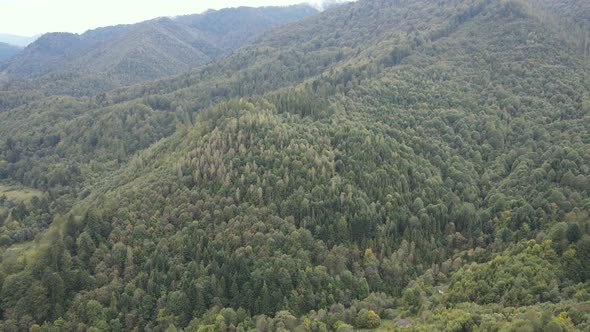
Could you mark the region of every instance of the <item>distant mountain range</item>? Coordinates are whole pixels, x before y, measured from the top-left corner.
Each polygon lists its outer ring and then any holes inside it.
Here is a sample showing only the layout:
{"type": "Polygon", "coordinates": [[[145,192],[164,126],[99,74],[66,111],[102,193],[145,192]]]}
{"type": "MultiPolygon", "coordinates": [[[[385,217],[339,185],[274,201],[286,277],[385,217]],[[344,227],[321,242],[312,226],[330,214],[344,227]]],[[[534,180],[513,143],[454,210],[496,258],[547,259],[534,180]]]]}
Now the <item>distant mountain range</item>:
{"type": "Polygon", "coordinates": [[[36,40],[39,36],[21,36],[9,34],[0,34],[0,43],[4,43],[9,44],[14,46],[25,47],[36,40]]]}
{"type": "Polygon", "coordinates": [[[0,43],[0,61],[6,60],[7,59],[13,56],[22,50],[22,48],[20,47],[5,43],[1,42],[0,43]]]}
{"type": "MultiPolygon", "coordinates": [[[[316,13],[316,9],[307,5],[297,5],[286,7],[270,7],[254,8],[248,7],[232,8],[173,18],[160,18],[135,24],[106,27],[88,31],[81,35],[70,33],[47,33],[25,48],[22,52],[0,65],[2,75],[13,80],[24,79],[37,79],[54,81],[61,78],[71,81],[72,76],[92,81],[93,90],[105,90],[135,83],[141,81],[155,79],[182,72],[192,67],[210,62],[234,50],[273,27],[289,21],[300,19],[316,13]]],[[[74,94],[84,94],[83,91],[70,91],[74,94]]],[[[66,88],[63,93],[71,92],[66,88]]]]}

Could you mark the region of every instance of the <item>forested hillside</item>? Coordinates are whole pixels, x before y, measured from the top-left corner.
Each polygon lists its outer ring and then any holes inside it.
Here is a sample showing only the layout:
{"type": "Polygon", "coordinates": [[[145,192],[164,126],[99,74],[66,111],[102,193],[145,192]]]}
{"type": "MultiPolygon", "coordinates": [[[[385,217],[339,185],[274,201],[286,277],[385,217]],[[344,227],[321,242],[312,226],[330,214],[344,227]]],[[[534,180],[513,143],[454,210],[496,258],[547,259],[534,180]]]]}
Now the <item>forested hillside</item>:
{"type": "Polygon", "coordinates": [[[224,56],[277,25],[318,13],[313,7],[303,5],[284,7],[268,7],[256,8],[244,7],[207,12],[202,14],[170,18],[160,18],[131,25],[123,25],[94,29],[80,35],[69,33],[49,33],[42,36],[13,58],[0,65],[1,74],[12,79],[2,90],[32,90],[31,94],[41,89],[46,94],[94,95],[119,87],[181,73],[193,67],[207,63],[224,56]]]}
{"type": "Polygon", "coordinates": [[[279,27],[224,58],[177,76],[85,97],[52,96],[31,101],[11,91],[0,103],[0,220],[0,311],[0,331],[350,331],[358,329],[425,331],[586,331],[590,330],[590,62],[581,38],[564,35],[564,26],[586,29],[569,14],[550,10],[552,5],[574,6],[571,1],[511,0],[359,0],[279,27]]]}

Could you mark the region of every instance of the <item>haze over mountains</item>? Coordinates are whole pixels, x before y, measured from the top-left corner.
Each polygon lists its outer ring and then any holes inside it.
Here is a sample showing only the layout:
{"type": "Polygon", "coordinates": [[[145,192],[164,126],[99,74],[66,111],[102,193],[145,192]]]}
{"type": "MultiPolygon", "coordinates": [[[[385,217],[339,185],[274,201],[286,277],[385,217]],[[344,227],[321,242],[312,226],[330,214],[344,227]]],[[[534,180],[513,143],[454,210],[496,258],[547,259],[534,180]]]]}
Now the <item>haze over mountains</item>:
{"type": "Polygon", "coordinates": [[[20,47],[25,47],[37,39],[38,36],[29,37],[25,36],[22,36],[7,34],[0,33],[0,42],[20,47]]]}
{"type": "MultiPolygon", "coordinates": [[[[0,65],[1,74],[10,79],[36,79],[52,81],[58,80],[63,76],[72,81],[72,76],[91,82],[95,87],[86,87],[85,92],[93,92],[117,87],[180,73],[192,67],[213,61],[257,37],[274,26],[317,13],[317,9],[304,5],[285,7],[271,7],[255,8],[243,7],[172,18],[161,18],[136,24],[107,27],[88,31],[81,35],[69,33],[52,33],[44,34],[20,53],[0,65]]],[[[68,93],[67,89],[63,89],[62,93],[68,93]]],[[[80,91],[69,91],[74,94],[80,91]]]]}
{"type": "MultiPolygon", "coordinates": [[[[170,55],[146,51],[150,56],[131,59],[126,46],[140,47],[161,40],[182,41],[182,46],[209,34],[222,34],[230,38],[198,50],[212,61],[170,77],[107,91],[108,77],[100,84],[88,84],[75,60],[70,61],[46,74],[31,54],[28,65],[14,66],[33,78],[9,81],[0,92],[0,186],[5,197],[0,199],[0,330],[227,331],[350,331],[354,329],[432,331],[587,331],[590,327],[590,73],[588,26],[576,15],[590,8],[590,3],[578,0],[362,0],[274,27],[235,50],[230,42],[249,29],[230,12],[216,12],[228,26],[217,27],[204,16],[158,20],[142,25],[115,27],[82,35],[49,35],[35,46],[60,59],[105,59],[91,64],[99,69],[105,63],[137,63],[135,74],[149,72],[170,55]],[[62,54],[51,45],[79,45],[102,39],[100,32],[128,42],[113,48],[121,52],[62,54]],[[85,85],[84,93],[64,95],[49,82],[56,78],[75,86],[85,85]],[[146,43],[132,41],[146,35],[146,43]]],[[[127,82],[115,75],[117,87],[127,82]]]]}
{"type": "Polygon", "coordinates": [[[5,43],[0,42],[0,62],[4,60],[8,59],[12,57],[22,50],[22,48],[17,46],[12,45],[5,43]]]}

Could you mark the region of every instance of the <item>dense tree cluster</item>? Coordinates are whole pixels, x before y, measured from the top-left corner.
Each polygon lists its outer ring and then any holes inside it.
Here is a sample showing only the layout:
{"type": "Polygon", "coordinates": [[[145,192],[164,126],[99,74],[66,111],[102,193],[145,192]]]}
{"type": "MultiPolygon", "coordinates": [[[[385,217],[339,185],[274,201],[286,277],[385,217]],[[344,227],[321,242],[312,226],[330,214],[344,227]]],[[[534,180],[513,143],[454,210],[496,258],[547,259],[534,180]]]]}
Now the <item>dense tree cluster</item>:
{"type": "Polygon", "coordinates": [[[362,0],[278,29],[224,59],[177,77],[82,98],[56,96],[29,101],[0,111],[0,179],[43,190],[44,194],[29,201],[0,200],[1,292],[1,330],[92,331],[248,331],[350,331],[408,324],[416,331],[448,331],[585,330],[590,328],[590,196],[589,64],[582,51],[562,38],[554,20],[522,1],[394,1],[362,0]]]}

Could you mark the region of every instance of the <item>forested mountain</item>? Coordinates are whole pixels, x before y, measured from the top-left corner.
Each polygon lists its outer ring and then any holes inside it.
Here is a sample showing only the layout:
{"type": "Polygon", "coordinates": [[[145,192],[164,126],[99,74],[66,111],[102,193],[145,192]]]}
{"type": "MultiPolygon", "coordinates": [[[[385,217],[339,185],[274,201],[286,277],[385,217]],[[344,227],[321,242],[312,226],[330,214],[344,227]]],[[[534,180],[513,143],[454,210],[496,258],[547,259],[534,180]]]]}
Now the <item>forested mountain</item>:
{"type": "Polygon", "coordinates": [[[21,49],[20,47],[0,42],[0,62],[4,61],[10,58],[19,52],[21,49]]]}
{"type": "Polygon", "coordinates": [[[285,7],[270,7],[254,8],[244,7],[211,11],[198,15],[184,16],[177,18],[161,18],[132,25],[123,25],[94,29],[80,35],[69,33],[49,33],[42,36],[17,56],[0,66],[2,74],[16,81],[5,86],[3,90],[12,90],[28,88],[32,90],[43,89],[53,93],[63,93],[71,95],[92,94],[142,81],[164,77],[183,72],[192,67],[210,62],[232,51],[277,25],[311,15],[317,12],[314,8],[304,5],[285,7]]]}
{"type": "Polygon", "coordinates": [[[349,331],[359,329],[426,331],[587,331],[590,327],[590,63],[582,35],[584,24],[551,9],[554,4],[570,5],[573,0],[359,0],[279,27],[221,59],[178,76],[85,97],[52,96],[31,101],[13,92],[0,99],[0,186],[1,314],[0,330],[93,331],[349,331]],[[564,26],[577,28],[575,35],[564,35],[564,26]]]}

